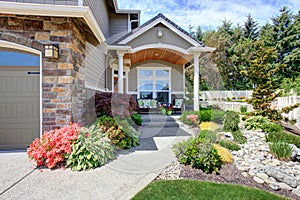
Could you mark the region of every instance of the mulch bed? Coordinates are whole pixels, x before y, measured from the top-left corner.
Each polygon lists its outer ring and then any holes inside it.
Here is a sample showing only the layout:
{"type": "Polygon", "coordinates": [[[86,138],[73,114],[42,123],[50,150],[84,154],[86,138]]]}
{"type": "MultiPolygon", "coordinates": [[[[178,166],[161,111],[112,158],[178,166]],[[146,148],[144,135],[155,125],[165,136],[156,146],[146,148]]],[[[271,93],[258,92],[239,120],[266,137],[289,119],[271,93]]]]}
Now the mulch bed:
{"type": "Polygon", "coordinates": [[[191,166],[186,166],[182,165],[182,169],[180,175],[181,178],[186,179],[195,180],[199,180],[218,183],[226,183],[242,185],[248,186],[260,189],[281,195],[285,196],[292,199],[299,200],[300,200],[298,196],[294,194],[290,191],[284,190],[275,191],[270,188],[264,183],[265,184],[260,184],[254,181],[252,177],[245,177],[241,175],[241,171],[238,170],[234,164],[225,164],[227,165],[223,165],[218,174],[214,172],[210,174],[207,174],[201,170],[192,168],[191,166]]]}

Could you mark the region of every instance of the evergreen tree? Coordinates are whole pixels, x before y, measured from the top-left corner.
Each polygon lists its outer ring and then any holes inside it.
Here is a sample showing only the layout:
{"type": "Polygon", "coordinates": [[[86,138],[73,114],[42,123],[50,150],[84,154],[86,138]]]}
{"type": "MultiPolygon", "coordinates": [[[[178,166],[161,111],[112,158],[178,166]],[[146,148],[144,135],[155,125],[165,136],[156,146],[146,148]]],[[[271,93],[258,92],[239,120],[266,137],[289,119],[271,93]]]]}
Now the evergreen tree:
{"type": "Polygon", "coordinates": [[[275,63],[283,63],[287,65],[287,67],[283,69],[282,74],[282,78],[290,78],[295,79],[299,74],[299,59],[300,51],[299,53],[300,44],[300,40],[299,36],[300,34],[299,19],[299,15],[293,15],[291,11],[287,7],[283,7],[280,11],[280,15],[276,17],[272,18],[273,24],[273,42],[275,46],[275,50],[279,53],[276,60],[275,63]]]}
{"type": "Polygon", "coordinates": [[[255,51],[254,55],[248,70],[247,75],[252,81],[256,86],[253,90],[252,98],[250,102],[255,110],[257,115],[261,115],[269,118],[269,119],[277,121],[281,119],[279,112],[271,106],[272,101],[274,101],[276,97],[280,96],[280,92],[279,87],[280,81],[279,76],[280,72],[285,66],[284,64],[278,63],[273,62],[278,59],[278,55],[275,49],[271,47],[266,46],[263,40],[259,40],[254,43],[255,51]]]}
{"type": "Polygon", "coordinates": [[[259,32],[258,31],[258,27],[259,29],[257,21],[254,21],[254,20],[250,14],[248,15],[247,16],[247,20],[244,25],[243,30],[243,34],[244,38],[251,40],[256,40],[258,36],[259,32]]]}

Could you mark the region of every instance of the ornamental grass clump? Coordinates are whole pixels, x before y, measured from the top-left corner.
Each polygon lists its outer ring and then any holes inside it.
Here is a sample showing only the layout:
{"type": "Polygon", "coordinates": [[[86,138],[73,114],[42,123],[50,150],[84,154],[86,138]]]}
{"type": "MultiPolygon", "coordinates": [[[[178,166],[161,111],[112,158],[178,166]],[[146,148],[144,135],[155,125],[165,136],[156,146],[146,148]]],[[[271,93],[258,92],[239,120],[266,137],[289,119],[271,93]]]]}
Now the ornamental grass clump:
{"type": "Polygon", "coordinates": [[[286,160],[284,161],[290,160],[292,153],[292,148],[288,143],[282,142],[272,142],[274,143],[269,143],[270,151],[277,159],[282,160],[286,160]]]}
{"type": "Polygon", "coordinates": [[[46,132],[42,135],[41,139],[36,138],[32,143],[27,150],[27,153],[30,159],[35,161],[38,167],[44,165],[49,168],[54,168],[64,164],[66,155],[72,153],[72,145],[77,139],[80,132],[80,126],[75,123],[63,127],[62,128],[46,132]]]}

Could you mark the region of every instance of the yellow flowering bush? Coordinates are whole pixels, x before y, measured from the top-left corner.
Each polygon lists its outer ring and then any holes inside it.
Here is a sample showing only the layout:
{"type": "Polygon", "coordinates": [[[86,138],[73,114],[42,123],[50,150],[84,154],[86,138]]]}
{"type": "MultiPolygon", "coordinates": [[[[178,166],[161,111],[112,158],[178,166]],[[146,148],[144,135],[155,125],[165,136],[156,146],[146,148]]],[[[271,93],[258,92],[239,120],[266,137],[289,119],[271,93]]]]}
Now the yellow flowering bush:
{"type": "Polygon", "coordinates": [[[218,127],[218,125],[216,123],[212,122],[201,122],[200,125],[200,129],[203,130],[208,130],[215,131],[218,127]]]}
{"type": "Polygon", "coordinates": [[[218,145],[219,144],[215,144],[213,145],[216,150],[217,150],[218,154],[221,158],[222,163],[232,163],[233,161],[232,155],[231,154],[229,150],[225,148],[218,145]]]}

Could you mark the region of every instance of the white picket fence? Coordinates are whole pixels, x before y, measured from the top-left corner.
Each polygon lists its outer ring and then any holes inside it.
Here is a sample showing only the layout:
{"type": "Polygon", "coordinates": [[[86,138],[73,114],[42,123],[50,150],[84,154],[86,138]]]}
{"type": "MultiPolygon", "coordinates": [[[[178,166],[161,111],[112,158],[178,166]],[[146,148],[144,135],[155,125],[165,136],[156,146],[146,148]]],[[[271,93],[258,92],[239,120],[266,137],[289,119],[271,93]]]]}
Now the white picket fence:
{"type": "Polygon", "coordinates": [[[226,100],[228,98],[232,99],[232,97],[240,98],[241,97],[251,98],[252,94],[253,91],[251,90],[232,91],[227,91],[229,90],[225,91],[201,91],[200,94],[200,98],[204,100],[226,100]]]}
{"type": "MultiPolygon", "coordinates": [[[[278,97],[274,103],[278,110],[280,110],[285,107],[293,105],[297,103],[300,103],[300,96],[297,96],[295,93],[294,95],[286,97],[278,97]]],[[[291,111],[287,114],[282,114],[290,120],[296,119],[296,125],[299,129],[300,127],[300,108],[297,108],[291,111]]]]}

